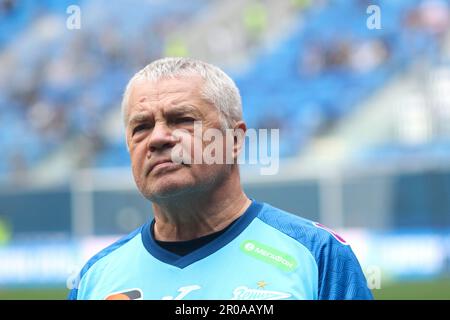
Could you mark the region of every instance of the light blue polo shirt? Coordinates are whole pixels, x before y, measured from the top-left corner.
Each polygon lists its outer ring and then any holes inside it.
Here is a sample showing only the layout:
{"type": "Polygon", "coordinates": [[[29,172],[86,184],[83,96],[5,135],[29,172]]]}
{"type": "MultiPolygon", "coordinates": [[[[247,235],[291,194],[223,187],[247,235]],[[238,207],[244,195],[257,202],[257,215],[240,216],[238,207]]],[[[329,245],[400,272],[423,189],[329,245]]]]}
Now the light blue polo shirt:
{"type": "Polygon", "coordinates": [[[269,204],[253,201],[248,209],[234,224],[218,237],[196,250],[184,256],[179,256],[164,249],[155,242],[150,229],[151,220],[127,236],[106,248],[90,259],[81,271],[78,285],[69,293],[69,299],[171,299],[182,300],[217,299],[221,300],[236,299],[240,300],[315,299],[373,299],[360,266],[349,245],[335,233],[321,225],[273,207],[269,204]]]}

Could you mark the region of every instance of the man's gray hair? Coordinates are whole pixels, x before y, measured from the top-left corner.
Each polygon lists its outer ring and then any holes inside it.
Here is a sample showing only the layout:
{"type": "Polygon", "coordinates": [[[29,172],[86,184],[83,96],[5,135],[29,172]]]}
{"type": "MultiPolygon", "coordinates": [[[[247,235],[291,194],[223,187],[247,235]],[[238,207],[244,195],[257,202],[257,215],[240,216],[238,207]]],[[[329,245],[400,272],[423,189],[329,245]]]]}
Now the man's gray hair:
{"type": "Polygon", "coordinates": [[[238,89],[233,80],[219,68],[210,64],[190,58],[170,57],[157,60],[149,64],[134,75],[129,82],[124,93],[122,103],[122,112],[126,128],[128,124],[128,110],[131,87],[136,79],[144,79],[156,82],[161,79],[189,76],[201,76],[204,80],[201,94],[205,100],[211,103],[218,109],[223,129],[228,128],[232,128],[234,123],[242,119],[242,106],[241,97],[238,89]]]}

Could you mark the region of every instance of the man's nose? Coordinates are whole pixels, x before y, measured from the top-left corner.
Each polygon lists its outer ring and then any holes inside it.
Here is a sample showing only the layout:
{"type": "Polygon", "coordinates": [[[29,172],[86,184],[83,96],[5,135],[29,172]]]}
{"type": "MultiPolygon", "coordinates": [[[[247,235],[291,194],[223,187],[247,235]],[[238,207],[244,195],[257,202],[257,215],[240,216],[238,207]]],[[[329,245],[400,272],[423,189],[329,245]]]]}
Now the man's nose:
{"type": "Polygon", "coordinates": [[[166,149],[171,148],[177,143],[178,139],[172,135],[172,130],[168,127],[166,123],[162,122],[157,122],[154,127],[149,137],[148,144],[148,148],[150,152],[154,152],[158,150],[162,150],[166,149]]]}

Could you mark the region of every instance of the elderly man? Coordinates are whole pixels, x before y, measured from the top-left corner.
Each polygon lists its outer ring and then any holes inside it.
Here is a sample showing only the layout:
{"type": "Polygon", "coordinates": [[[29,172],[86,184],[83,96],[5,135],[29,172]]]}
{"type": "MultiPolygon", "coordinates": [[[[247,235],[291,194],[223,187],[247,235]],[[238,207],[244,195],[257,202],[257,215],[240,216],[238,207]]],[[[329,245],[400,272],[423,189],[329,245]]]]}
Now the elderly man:
{"type": "Polygon", "coordinates": [[[233,81],[219,68],[200,61],[184,58],[164,58],[148,65],[131,79],[125,91],[122,105],[126,131],[126,139],[131,159],[133,176],[142,195],[153,203],[154,218],[130,234],[94,256],[81,271],[77,284],[68,297],[72,299],[318,299],[371,299],[372,296],[358,262],[348,244],[341,238],[323,226],[246,197],[241,186],[237,159],[243,144],[242,134],[233,134],[246,131],[246,126],[242,119],[241,101],[239,92],[233,81]],[[206,144],[203,134],[196,133],[195,128],[199,123],[203,131],[223,132],[223,150],[217,147],[214,152],[223,152],[223,161],[209,162],[202,151],[206,144]],[[200,155],[200,161],[193,161],[196,153],[200,155]],[[232,158],[231,162],[224,161],[226,157],[232,158]],[[232,139],[226,135],[232,131],[232,139]]]}

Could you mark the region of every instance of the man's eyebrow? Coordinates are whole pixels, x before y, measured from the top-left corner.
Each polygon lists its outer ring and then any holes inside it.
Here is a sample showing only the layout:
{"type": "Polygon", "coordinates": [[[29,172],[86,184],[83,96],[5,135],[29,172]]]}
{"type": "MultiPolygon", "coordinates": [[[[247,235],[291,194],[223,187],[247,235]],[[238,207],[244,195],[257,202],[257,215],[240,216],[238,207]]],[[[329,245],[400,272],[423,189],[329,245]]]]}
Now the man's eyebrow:
{"type": "MultiPolygon", "coordinates": [[[[195,107],[191,105],[187,105],[183,104],[168,108],[165,112],[166,114],[171,115],[181,114],[189,112],[191,112],[197,115],[199,114],[199,111],[195,107]]],[[[128,125],[131,126],[137,123],[144,122],[150,120],[152,117],[152,115],[146,112],[142,112],[131,116],[128,122],[128,125]]]]}
{"type": "Polygon", "coordinates": [[[149,120],[151,117],[151,115],[147,113],[139,113],[134,115],[130,118],[130,119],[128,124],[130,125],[134,125],[133,124],[149,120]]]}

